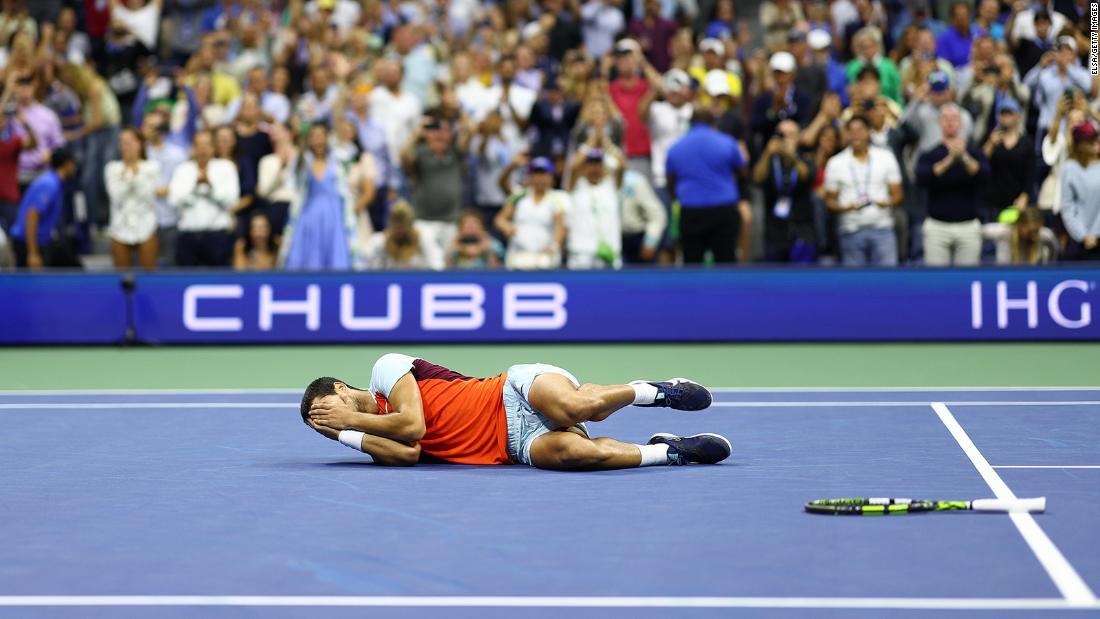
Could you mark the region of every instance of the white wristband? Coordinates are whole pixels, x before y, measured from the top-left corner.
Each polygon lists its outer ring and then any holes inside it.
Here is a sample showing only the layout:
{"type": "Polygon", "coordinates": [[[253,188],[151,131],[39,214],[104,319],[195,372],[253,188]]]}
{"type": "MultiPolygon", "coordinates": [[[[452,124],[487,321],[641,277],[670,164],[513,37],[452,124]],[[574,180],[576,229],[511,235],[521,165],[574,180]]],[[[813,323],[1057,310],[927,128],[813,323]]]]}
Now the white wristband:
{"type": "Polygon", "coordinates": [[[362,441],[365,436],[364,432],[349,430],[343,430],[339,432],[338,441],[342,444],[357,451],[362,452],[362,441]]]}

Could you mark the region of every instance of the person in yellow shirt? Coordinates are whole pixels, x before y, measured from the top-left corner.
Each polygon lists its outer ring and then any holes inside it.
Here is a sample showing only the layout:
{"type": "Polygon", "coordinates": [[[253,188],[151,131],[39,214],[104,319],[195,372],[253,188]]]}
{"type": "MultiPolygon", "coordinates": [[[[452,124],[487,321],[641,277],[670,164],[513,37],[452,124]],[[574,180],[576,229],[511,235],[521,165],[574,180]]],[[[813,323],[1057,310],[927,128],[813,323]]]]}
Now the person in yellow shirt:
{"type": "MultiPolygon", "coordinates": [[[[713,38],[707,38],[700,41],[699,48],[702,58],[702,64],[694,66],[689,70],[689,74],[701,85],[706,81],[709,73],[715,70],[719,70],[725,73],[729,88],[729,94],[736,100],[740,100],[742,89],[742,82],[739,76],[726,68],[727,51],[725,45],[721,40],[713,38]]],[[[711,102],[711,97],[704,89],[700,94],[700,103],[705,106],[709,106],[711,102]]]]}

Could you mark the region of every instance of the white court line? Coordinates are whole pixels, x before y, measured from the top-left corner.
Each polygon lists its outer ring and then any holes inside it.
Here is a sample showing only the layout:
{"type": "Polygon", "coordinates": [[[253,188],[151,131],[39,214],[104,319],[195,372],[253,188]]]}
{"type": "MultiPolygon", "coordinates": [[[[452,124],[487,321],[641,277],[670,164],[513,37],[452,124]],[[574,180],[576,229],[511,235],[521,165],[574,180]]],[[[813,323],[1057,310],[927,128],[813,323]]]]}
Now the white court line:
{"type": "Polygon", "coordinates": [[[319,607],[347,606],[359,607],[494,607],[529,608],[533,607],[614,608],[788,608],[879,609],[987,610],[1062,610],[1100,607],[1098,602],[1077,604],[1058,598],[904,598],[800,597],[571,597],[477,596],[294,596],[126,595],[95,596],[90,595],[52,596],[0,596],[0,606],[194,606],[319,607]]]}
{"type": "MultiPolygon", "coordinates": [[[[714,402],[711,407],[734,408],[740,407],[761,408],[843,407],[927,407],[929,402],[917,400],[866,401],[862,400],[844,401],[816,401],[812,400],[796,401],[782,401],[739,402],[714,402]]],[[[1063,400],[1051,401],[1029,400],[970,400],[947,401],[951,406],[1049,406],[1100,405],[1100,400],[1063,400]]]]}
{"type": "Polygon", "coordinates": [[[998,469],[1100,469],[1100,465],[995,465],[991,468],[998,469]]]}
{"type": "MultiPolygon", "coordinates": [[[[1095,606],[1098,600],[1093,592],[1037,523],[1030,512],[1012,512],[1008,515],[1051,579],[1069,604],[1076,606],[1095,606]]],[[[931,407],[969,458],[977,470],[998,499],[1014,501],[1017,497],[991,466],[944,403],[934,402],[931,407]]]]}
{"type": "MultiPolygon", "coordinates": [[[[268,409],[300,406],[298,402],[137,402],[130,401],[114,402],[75,402],[42,402],[20,403],[0,402],[0,410],[117,409],[268,409]]],[[[927,407],[929,402],[921,401],[747,401],[743,402],[715,402],[710,406],[724,408],[848,408],[857,407],[878,408],[927,407]]],[[[947,401],[951,406],[1055,406],[1100,405],[1100,400],[1075,401],[947,401]]]]}
{"type": "MultiPolygon", "coordinates": [[[[710,387],[711,392],[728,393],[778,393],[789,392],[793,393],[838,392],[864,393],[893,392],[1006,392],[1022,391],[1051,392],[1100,391],[1100,386],[1040,387],[1009,386],[1003,387],[896,387],[710,387]]],[[[231,389],[209,388],[165,389],[68,389],[46,390],[0,389],[0,397],[7,395],[159,395],[212,394],[283,394],[302,394],[304,388],[275,388],[267,389],[251,388],[231,389]]]]}

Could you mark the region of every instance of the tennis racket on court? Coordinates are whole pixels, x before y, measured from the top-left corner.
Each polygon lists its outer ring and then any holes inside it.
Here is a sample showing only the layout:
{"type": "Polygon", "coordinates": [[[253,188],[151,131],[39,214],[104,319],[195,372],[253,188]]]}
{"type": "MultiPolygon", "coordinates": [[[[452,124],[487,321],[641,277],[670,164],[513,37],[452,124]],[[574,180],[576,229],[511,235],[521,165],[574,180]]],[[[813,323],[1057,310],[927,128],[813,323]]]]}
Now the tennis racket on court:
{"type": "Polygon", "coordinates": [[[896,515],[923,512],[948,511],[1017,512],[1045,512],[1046,501],[1044,497],[1021,499],[978,499],[966,501],[951,501],[919,500],[904,498],[841,498],[810,501],[805,506],[805,511],[816,514],[839,515],[896,515]]]}

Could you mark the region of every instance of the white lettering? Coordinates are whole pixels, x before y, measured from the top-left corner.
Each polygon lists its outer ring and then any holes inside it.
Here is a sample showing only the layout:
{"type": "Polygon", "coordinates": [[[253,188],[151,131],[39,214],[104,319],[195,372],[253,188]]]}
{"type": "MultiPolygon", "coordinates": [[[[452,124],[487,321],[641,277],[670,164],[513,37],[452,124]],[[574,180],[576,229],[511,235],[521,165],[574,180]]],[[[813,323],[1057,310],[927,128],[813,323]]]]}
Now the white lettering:
{"type": "Polygon", "coordinates": [[[421,290],[421,327],[425,330],[475,330],[484,326],[485,316],[483,306],[485,299],[485,290],[478,284],[425,284],[421,290]]]}
{"type": "Polygon", "coordinates": [[[568,297],[567,290],[563,285],[556,283],[528,283],[526,284],[505,284],[503,291],[503,325],[506,330],[557,330],[565,327],[568,317],[565,303],[568,297]]]}
{"type": "Polygon", "coordinates": [[[265,284],[260,287],[259,314],[259,326],[262,331],[271,331],[273,327],[273,318],[275,314],[286,315],[300,314],[306,316],[306,328],[311,331],[316,331],[320,329],[321,315],[321,301],[320,286],[315,284],[307,286],[305,300],[284,300],[276,301],[273,297],[273,287],[265,284]]]}
{"type": "Polygon", "coordinates": [[[1026,288],[1027,292],[1025,299],[1008,299],[1007,282],[999,281],[996,288],[997,296],[998,328],[1003,329],[1008,328],[1008,311],[1023,309],[1027,311],[1027,322],[1029,330],[1038,326],[1038,300],[1037,285],[1035,281],[1028,281],[1026,288]]]}
{"type": "Polygon", "coordinates": [[[983,324],[983,311],[981,293],[982,295],[982,284],[978,280],[971,283],[971,316],[973,329],[981,329],[983,324]]]}
{"type": "Polygon", "coordinates": [[[401,324],[401,285],[391,284],[387,287],[387,303],[386,314],[382,316],[355,316],[355,288],[348,283],[340,287],[340,323],[343,328],[350,331],[387,331],[396,329],[401,324]]]}
{"type": "Polygon", "coordinates": [[[203,317],[198,315],[198,303],[200,299],[238,299],[243,297],[243,287],[239,285],[213,284],[209,285],[191,285],[185,288],[183,298],[183,320],[185,328],[194,332],[207,332],[240,331],[244,328],[241,319],[236,317],[203,317]]]}
{"type": "Polygon", "coordinates": [[[1067,318],[1060,307],[1060,297],[1066,289],[1074,289],[1084,292],[1089,292],[1089,283],[1081,280],[1066,280],[1056,285],[1051,291],[1048,298],[1048,311],[1053,321],[1061,327],[1069,329],[1077,329],[1086,327],[1091,324],[1091,305],[1087,302],[1082,302],[1079,310],[1080,318],[1075,320],[1067,318]]]}

